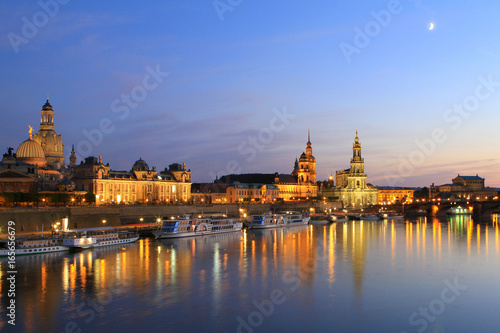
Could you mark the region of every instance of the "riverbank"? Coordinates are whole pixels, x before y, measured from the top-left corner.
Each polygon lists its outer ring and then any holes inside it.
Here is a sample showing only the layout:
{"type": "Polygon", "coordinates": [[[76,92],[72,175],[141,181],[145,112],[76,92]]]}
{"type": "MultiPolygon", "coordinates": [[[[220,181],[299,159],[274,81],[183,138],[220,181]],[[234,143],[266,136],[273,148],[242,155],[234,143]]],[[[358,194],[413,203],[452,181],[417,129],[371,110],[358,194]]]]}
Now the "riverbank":
{"type": "Polygon", "coordinates": [[[8,208],[0,209],[0,235],[7,233],[7,221],[14,221],[16,225],[16,232],[30,233],[42,231],[42,227],[47,231],[51,231],[53,225],[68,216],[68,228],[86,228],[104,226],[120,226],[130,224],[157,222],[157,218],[194,213],[222,213],[234,217],[241,217],[245,214],[252,215],[270,211],[282,211],[286,210],[303,211],[310,211],[311,207],[316,213],[328,209],[341,209],[341,202],[301,202],[276,205],[264,204],[245,204],[193,205],[153,205],[143,206],[127,205],[101,206],[97,207],[91,206],[52,207],[34,208],[8,208]]]}

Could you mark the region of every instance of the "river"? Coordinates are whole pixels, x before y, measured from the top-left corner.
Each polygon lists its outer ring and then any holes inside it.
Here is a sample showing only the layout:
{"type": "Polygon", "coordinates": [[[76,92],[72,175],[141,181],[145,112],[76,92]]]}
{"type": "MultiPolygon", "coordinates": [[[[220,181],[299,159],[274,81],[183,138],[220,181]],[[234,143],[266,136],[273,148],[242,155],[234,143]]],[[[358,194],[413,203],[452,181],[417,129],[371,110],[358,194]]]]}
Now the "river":
{"type": "Polygon", "coordinates": [[[0,310],[0,332],[122,332],[387,332],[499,332],[500,328],[497,310],[500,298],[500,263],[499,226],[497,220],[477,222],[468,217],[420,218],[415,220],[361,221],[333,224],[318,224],[281,229],[258,231],[247,230],[230,234],[206,236],[188,239],[158,240],[146,238],[132,244],[89,250],[78,253],[59,253],[16,257],[16,326],[8,324],[7,309],[10,301],[6,259],[1,259],[0,310]]]}

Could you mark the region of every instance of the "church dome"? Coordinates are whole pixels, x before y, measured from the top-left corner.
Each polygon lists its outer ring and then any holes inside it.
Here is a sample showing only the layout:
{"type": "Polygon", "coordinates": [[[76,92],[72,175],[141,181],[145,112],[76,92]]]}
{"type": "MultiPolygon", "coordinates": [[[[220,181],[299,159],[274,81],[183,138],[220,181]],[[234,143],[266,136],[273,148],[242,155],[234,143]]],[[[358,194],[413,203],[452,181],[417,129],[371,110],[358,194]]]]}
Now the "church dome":
{"type": "Polygon", "coordinates": [[[30,138],[20,144],[16,152],[16,156],[19,161],[24,162],[30,164],[35,164],[40,166],[45,164],[45,155],[43,150],[40,144],[34,140],[30,138]]]}
{"type": "Polygon", "coordinates": [[[132,170],[139,171],[149,171],[149,167],[147,163],[141,158],[135,162],[132,168],[132,170]]]}
{"type": "Polygon", "coordinates": [[[49,130],[45,129],[43,130],[39,130],[35,135],[34,133],[33,139],[39,143],[45,151],[47,156],[64,157],[64,147],[62,141],[61,135],[54,130],[49,130]]]}
{"type": "Polygon", "coordinates": [[[307,156],[304,151],[300,156],[299,161],[307,161],[307,156]]]}

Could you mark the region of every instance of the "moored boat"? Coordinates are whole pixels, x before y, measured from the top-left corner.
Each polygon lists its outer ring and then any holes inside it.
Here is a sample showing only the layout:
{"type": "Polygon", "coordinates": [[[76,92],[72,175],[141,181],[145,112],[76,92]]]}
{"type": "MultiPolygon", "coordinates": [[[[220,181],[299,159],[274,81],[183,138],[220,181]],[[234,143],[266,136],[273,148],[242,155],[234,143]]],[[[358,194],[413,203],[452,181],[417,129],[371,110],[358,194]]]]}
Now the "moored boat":
{"type": "Polygon", "coordinates": [[[253,229],[259,229],[276,228],[285,226],[285,222],[282,214],[275,214],[267,213],[269,214],[254,215],[250,224],[250,228],[253,229]]]}
{"type": "Polygon", "coordinates": [[[304,214],[297,212],[284,212],[283,214],[283,218],[286,225],[287,226],[302,225],[306,225],[309,223],[310,219],[309,217],[304,215],[304,214]]]}
{"type": "Polygon", "coordinates": [[[448,215],[472,215],[472,212],[467,208],[463,208],[460,206],[456,207],[453,207],[447,210],[446,213],[448,215]]]}
{"type": "Polygon", "coordinates": [[[206,235],[240,231],[243,226],[242,222],[232,218],[213,216],[202,216],[198,218],[190,218],[173,220],[165,219],[161,221],[157,230],[153,231],[153,233],[156,239],[162,239],[199,236],[206,235]]]}
{"type": "Polygon", "coordinates": [[[71,229],[64,232],[63,245],[71,249],[85,249],[97,247],[109,246],[130,243],[137,241],[140,237],[137,233],[126,231],[118,231],[118,229],[113,227],[99,227],[95,228],[71,229]]]}
{"type": "Polygon", "coordinates": [[[327,221],[332,222],[330,223],[335,223],[346,222],[349,220],[347,216],[348,215],[343,215],[331,214],[326,217],[327,221]]]}
{"type": "Polygon", "coordinates": [[[404,218],[404,214],[399,213],[395,212],[387,211],[388,212],[383,212],[379,213],[379,217],[383,219],[402,219],[404,218]]]}
{"type": "Polygon", "coordinates": [[[285,212],[281,212],[277,214],[270,213],[259,215],[254,215],[250,227],[252,229],[262,229],[282,227],[288,227],[298,225],[306,225],[310,222],[310,218],[301,213],[297,212],[292,212],[289,211],[285,212]]]}
{"type": "Polygon", "coordinates": [[[361,220],[372,221],[376,220],[380,220],[381,218],[378,214],[372,213],[368,213],[370,214],[362,214],[360,218],[361,220]]]}
{"type": "Polygon", "coordinates": [[[32,239],[20,238],[16,239],[13,244],[9,241],[5,240],[0,243],[0,257],[10,256],[14,254],[16,255],[20,255],[39,254],[56,252],[67,251],[69,250],[69,247],[63,245],[63,239],[56,237],[52,237],[48,238],[36,238],[32,239]],[[11,246],[14,245],[14,248],[11,246]]]}

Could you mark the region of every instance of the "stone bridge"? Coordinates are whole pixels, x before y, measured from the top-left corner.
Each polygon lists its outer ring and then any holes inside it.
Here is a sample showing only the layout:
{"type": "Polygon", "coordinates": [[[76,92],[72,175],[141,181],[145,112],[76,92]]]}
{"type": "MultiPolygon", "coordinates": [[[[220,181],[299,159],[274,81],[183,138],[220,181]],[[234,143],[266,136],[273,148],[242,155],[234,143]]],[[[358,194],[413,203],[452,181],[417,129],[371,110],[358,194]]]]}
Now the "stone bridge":
{"type": "Polygon", "coordinates": [[[473,212],[473,216],[478,217],[488,217],[495,213],[500,213],[500,200],[478,201],[461,201],[453,201],[443,200],[437,201],[423,202],[417,202],[410,204],[404,206],[404,212],[409,215],[416,214],[421,210],[425,211],[429,215],[442,216],[446,214],[446,212],[449,208],[460,206],[464,208],[469,208],[473,212]]]}

